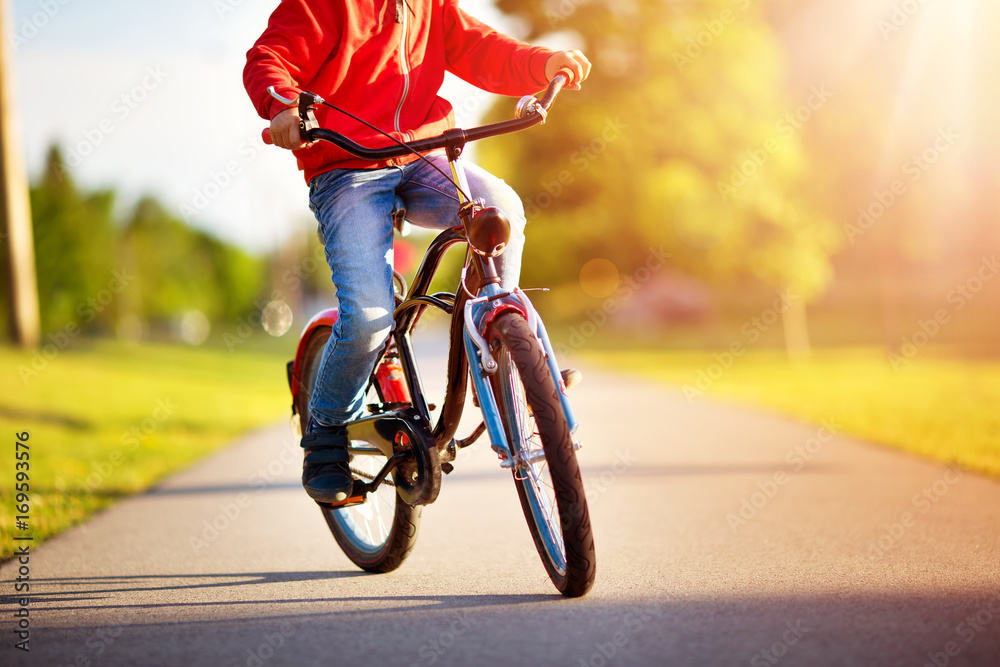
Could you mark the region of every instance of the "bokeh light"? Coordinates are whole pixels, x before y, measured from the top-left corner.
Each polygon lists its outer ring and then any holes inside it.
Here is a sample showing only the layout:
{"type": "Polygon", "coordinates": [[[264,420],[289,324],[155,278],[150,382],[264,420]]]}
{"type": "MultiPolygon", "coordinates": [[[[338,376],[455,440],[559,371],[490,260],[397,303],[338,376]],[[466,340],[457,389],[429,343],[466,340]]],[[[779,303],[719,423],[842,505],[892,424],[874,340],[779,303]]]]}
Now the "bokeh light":
{"type": "Polygon", "coordinates": [[[273,300],[266,304],[261,315],[262,325],[269,334],[276,337],[284,335],[290,328],[293,322],[293,314],[289,305],[284,300],[273,300]]]}
{"type": "Polygon", "coordinates": [[[579,280],[581,287],[586,294],[595,298],[604,298],[611,295],[618,288],[620,277],[619,270],[611,261],[604,258],[594,258],[585,263],[580,271],[579,280]]]}

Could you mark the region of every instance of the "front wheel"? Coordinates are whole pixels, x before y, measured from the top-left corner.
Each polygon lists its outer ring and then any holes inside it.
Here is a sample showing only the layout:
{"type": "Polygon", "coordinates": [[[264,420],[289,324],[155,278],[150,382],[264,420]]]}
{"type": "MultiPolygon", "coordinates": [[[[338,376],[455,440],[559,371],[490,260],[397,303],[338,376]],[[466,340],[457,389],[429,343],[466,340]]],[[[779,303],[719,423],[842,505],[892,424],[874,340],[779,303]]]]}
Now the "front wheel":
{"type": "MultiPolygon", "coordinates": [[[[336,509],[321,506],[322,513],[337,543],[352,562],[368,572],[388,572],[398,568],[410,553],[416,542],[421,509],[407,505],[398,495],[393,485],[387,480],[374,492],[370,493],[362,504],[336,509]]],[[[303,434],[309,422],[309,398],[314,391],[323,350],[332,332],[327,326],[316,330],[307,344],[301,372],[302,389],[297,410],[301,418],[301,425],[303,434]]],[[[386,462],[385,456],[368,454],[351,454],[351,468],[355,476],[365,481],[371,481],[386,462]]],[[[351,445],[364,445],[358,441],[351,445]]]]}
{"type": "Polygon", "coordinates": [[[591,587],[595,579],[596,561],[594,542],[582,480],[568,424],[558,394],[558,386],[550,370],[542,347],[520,313],[508,312],[500,315],[488,326],[486,340],[499,367],[490,380],[511,452],[515,455],[514,479],[524,513],[537,549],[547,572],[558,590],[567,597],[583,596],[591,587]]]}

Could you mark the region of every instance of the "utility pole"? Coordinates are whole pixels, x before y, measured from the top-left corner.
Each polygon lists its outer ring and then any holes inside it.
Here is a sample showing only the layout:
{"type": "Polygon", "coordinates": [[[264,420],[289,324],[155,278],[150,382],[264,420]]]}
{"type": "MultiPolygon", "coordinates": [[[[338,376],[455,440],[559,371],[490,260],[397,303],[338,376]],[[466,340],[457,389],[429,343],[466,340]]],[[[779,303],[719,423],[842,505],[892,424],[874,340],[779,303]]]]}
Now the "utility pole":
{"type": "Polygon", "coordinates": [[[4,285],[13,341],[23,347],[36,347],[40,339],[39,311],[34,250],[28,184],[24,168],[20,137],[14,114],[12,78],[13,65],[8,36],[13,28],[12,12],[9,0],[0,0],[0,246],[3,252],[6,275],[4,285]]]}

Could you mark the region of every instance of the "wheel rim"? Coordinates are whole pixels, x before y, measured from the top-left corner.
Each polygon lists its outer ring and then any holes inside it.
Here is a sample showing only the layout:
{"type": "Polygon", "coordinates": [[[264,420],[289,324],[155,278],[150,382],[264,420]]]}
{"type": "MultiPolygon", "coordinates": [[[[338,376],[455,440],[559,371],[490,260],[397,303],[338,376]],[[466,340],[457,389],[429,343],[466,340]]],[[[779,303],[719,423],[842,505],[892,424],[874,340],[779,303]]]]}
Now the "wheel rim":
{"type": "Polygon", "coordinates": [[[506,348],[500,348],[497,376],[500,380],[500,401],[507,419],[507,431],[510,437],[512,453],[523,463],[515,468],[515,476],[529,504],[534,522],[549,561],[559,575],[566,575],[566,555],[555,492],[552,482],[538,428],[526,398],[521,377],[506,348]]]}
{"type": "MultiPolygon", "coordinates": [[[[384,483],[373,493],[368,494],[363,504],[337,509],[323,508],[323,512],[339,533],[356,550],[366,554],[376,554],[384,548],[390,539],[396,512],[396,494],[393,486],[384,483]]],[[[303,375],[303,385],[308,391],[307,396],[312,396],[318,375],[319,363],[329,334],[317,336],[313,347],[310,351],[306,369],[303,375]]],[[[384,456],[352,454],[350,466],[365,481],[370,481],[385,464],[387,460],[384,456]]],[[[305,424],[309,422],[308,407],[308,398],[302,408],[305,424]]],[[[352,441],[351,445],[366,445],[358,441],[352,441]]]]}

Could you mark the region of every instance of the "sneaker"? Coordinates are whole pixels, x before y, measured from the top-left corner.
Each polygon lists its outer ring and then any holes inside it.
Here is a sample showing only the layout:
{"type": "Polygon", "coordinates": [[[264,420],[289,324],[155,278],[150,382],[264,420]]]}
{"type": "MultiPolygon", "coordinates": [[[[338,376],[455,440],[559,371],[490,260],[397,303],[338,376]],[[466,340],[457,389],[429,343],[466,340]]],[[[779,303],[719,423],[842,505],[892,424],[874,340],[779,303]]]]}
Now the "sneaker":
{"type": "Polygon", "coordinates": [[[346,429],[342,426],[325,426],[311,419],[306,434],[300,442],[305,452],[303,464],[302,483],[309,497],[318,502],[329,503],[340,503],[351,497],[353,489],[353,481],[349,466],[350,455],[347,449],[349,442],[346,429]]]}

